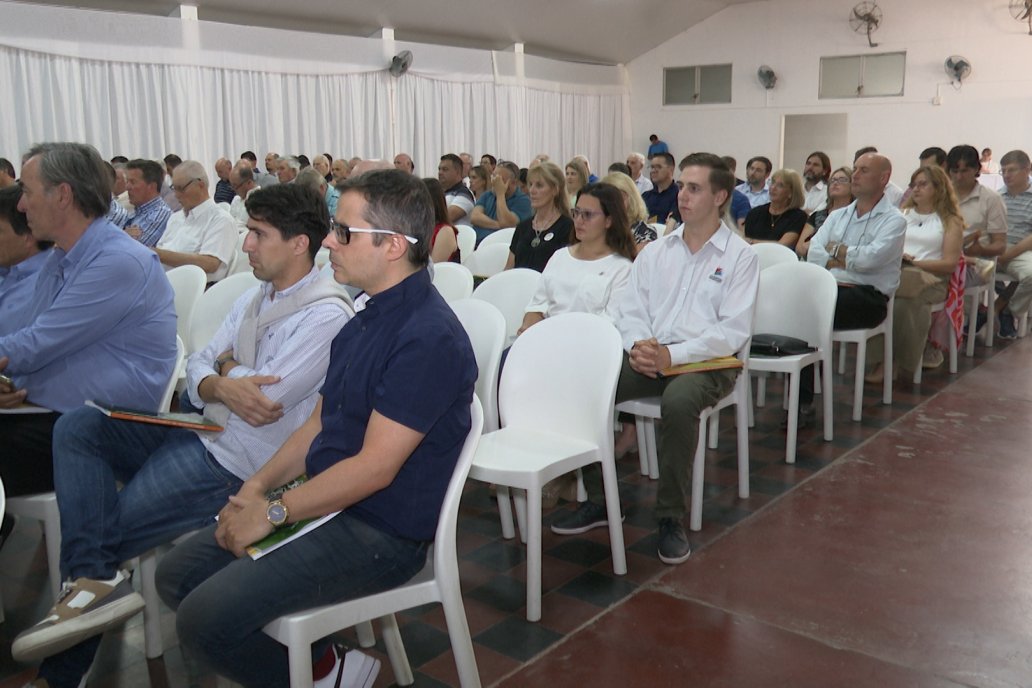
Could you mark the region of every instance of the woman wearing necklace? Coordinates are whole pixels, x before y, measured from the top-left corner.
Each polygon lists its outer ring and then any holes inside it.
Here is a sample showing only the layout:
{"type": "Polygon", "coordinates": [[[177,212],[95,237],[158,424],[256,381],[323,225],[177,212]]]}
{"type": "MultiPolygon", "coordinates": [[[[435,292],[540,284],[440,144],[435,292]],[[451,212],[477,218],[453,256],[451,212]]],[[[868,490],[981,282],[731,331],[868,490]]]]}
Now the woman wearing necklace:
{"type": "Polygon", "coordinates": [[[854,199],[851,188],[852,168],[846,166],[836,169],[830,176],[827,187],[827,204],[825,208],[811,214],[808,219],[796,246],[796,250],[800,257],[805,259],[808,252],[811,238],[827,219],[833,211],[846,207],[852,203],[854,199]]]}
{"type": "Polygon", "coordinates": [[[794,249],[808,217],[802,209],[805,198],[802,183],[798,174],[791,170],[783,169],[772,173],[769,190],[770,202],[752,209],[746,217],[744,233],[747,243],[770,242],[777,242],[794,249]]]}
{"type": "MultiPolygon", "coordinates": [[[[945,301],[950,276],[957,268],[961,256],[964,222],[954,190],[945,172],[937,166],[920,168],[912,174],[910,186],[912,194],[904,206],[904,216],[907,221],[900,286],[895,293],[893,320],[893,377],[900,369],[910,374],[921,365],[931,321],[931,305],[945,301]]],[[[866,380],[873,382],[881,381],[885,372],[880,362],[883,347],[873,340],[868,345],[868,358],[878,364],[866,380]]]]}
{"type": "Polygon", "coordinates": [[[543,162],[528,171],[529,196],[534,214],[532,218],[522,221],[516,226],[510,246],[510,253],[505,269],[527,268],[542,272],[553,254],[568,243],[573,226],[563,189],[565,180],[563,172],[555,163],[543,162]]]}

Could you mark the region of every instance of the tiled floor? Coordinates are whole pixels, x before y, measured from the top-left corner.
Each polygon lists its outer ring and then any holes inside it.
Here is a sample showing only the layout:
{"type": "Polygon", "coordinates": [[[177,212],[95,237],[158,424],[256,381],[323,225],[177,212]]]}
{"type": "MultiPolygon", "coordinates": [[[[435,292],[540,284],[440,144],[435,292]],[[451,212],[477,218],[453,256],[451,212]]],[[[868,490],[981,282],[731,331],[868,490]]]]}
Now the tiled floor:
{"type": "MultiPolygon", "coordinates": [[[[751,439],[750,499],[739,500],[731,413],[725,414],[720,450],[708,452],[703,530],[691,536],[697,552],[681,567],[666,567],[656,559],[651,510],[656,484],[639,474],[635,455],[620,465],[629,573],[613,576],[606,530],[565,538],[543,534],[543,618],[536,624],[525,621],[525,556],[521,545],[500,538],[496,507],[485,485],[469,484],[459,516],[460,568],[466,611],[484,685],[701,686],[1032,686],[1031,549],[1024,548],[1032,522],[1032,480],[1026,465],[1032,433],[1024,422],[1032,408],[1032,373],[1028,367],[1032,338],[990,349],[978,346],[974,360],[961,356],[959,376],[932,370],[918,389],[908,381],[898,382],[892,407],[881,406],[879,390],[868,390],[862,423],[850,421],[852,381],[836,375],[835,440],[827,444],[815,429],[801,431],[796,465],[785,465],[781,413],[770,400],[779,398],[780,382],[769,385],[767,408],[758,409],[751,439]]],[[[0,688],[20,685],[32,672],[11,662],[9,637],[44,612],[49,603],[38,527],[23,523],[0,556],[0,578],[8,619],[0,628],[0,688]]],[[[199,669],[184,667],[168,613],[164,619],[168,648],[162,660],[144,661],[139,620],[105,640],[90,686],[170,686],[223,684],[199,669]]],[[[432,606],[402,615],[402,631],[419,686],[453,686],[457,680],[441,609],[432,606]]],[[[394,681],[387,661],[376,685],[388,686],[394,681]]]]}

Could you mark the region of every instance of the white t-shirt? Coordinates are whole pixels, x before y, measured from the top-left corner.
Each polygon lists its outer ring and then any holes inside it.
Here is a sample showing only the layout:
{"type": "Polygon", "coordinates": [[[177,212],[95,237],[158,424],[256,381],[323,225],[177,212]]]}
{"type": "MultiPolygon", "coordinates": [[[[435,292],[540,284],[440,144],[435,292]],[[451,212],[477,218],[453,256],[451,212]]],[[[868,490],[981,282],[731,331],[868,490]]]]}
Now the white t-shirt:
{"type": "Polygon", "coordinates": [[[461,208],[465,214],[453,223],[457,225],[461,224],[468,225],[472,225],[470,214],[474,206],[472,195],[467,189],[464,193],[460,192],[454,193],[446,193],[446,206],[455,206],[461,208]]]}
{"type": "Polygon", "coordinates": [[[549,260],[542,274],[538,289],[526,308],[526,312],[539,312],[548,317],[570,312],[585,312],[603,316],[615,322],[615,295],[627,284],[632,263],[626,258],[615,253],[595,260],[580,260],[571,255],[569,246],[556,251],[549,260]]]}
{"type": "Polygon", "coordinates": [[[228,212],[218,207],[209,199],[191,210],[188,216],[185,210],[175,212],[169,219],[165,231],[157,244],[158,248],[184,253],[213,256],[220,260],[219,268],[213,273],[208,273],[208,280],[214,282],[226,277],[235,254],[238,231],[236,222],[228,212]]]}

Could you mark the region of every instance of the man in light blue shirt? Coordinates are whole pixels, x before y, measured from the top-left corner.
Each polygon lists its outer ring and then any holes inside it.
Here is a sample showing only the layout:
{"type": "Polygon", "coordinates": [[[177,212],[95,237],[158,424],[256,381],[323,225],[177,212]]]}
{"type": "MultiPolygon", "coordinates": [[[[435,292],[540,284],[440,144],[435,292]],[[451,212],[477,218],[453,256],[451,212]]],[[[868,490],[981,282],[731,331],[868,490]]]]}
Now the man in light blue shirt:
{"type": "Polygon", "coordinates": [[[16,209],[21,197],[21,188],[16,185],[0,190],[0,335],[8,334],[19,327],[20,312],[24,310],[34,291],[37,274],[49,255],[50,242],[38,241],[31,234],[25,215],[16,209]]]}
{"type": "Polygon", "coordinates": [[[51,447],[53,426],[60,414],[77,408],[87,400],[152,411],[156,410],[172,373],[176,350],[176,319],[172,290],[155,255],[105,219],[111,191],[100,155],[89,145],[53,142],[31,148],[22,171],[20,210],[26,214],[33,236],[56,245],[40,270],[33,295],[22,314],[22,327],[0,338],[0,368],[13,382],[0,382],[0,408],[14,408],[27,401],[50,412],[0,415],[0,433],[5,439],[5,451],[0,453],[0,473],[9,496],[53,490],[51,447]]]}
{"type": "Polygon", "coordinates": [[[492,179],[492,189],[484,193],[478,200],[471,213],[472,226],[477,233],[477,245],[492,232],[501,228],[514,227],[520,222],[532,217],[533,211],[529,197],[519,189],[518,182],[519,168],[512,162],[502,162],[497,167],[492,179]]]}

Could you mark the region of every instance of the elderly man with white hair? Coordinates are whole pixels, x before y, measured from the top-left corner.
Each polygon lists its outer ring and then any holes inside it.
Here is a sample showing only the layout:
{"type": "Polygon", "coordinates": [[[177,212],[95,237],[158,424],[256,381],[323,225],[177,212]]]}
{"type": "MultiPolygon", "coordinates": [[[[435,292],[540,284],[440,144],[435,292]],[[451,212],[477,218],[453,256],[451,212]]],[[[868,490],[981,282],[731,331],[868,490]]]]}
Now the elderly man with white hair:
{"type": "Polygon", "coordinates": [[[654,188],[649,176],[644,173],[646,162],[644,155],[638,152],[633,152],[628,155],[626,162],[631,171],[631,177],[634,181],[639,193],[643,194],[648,191],[654,188]]]}
{"type": "Polygon", "coordinates": [[[301,168],[300,160],[295,156],[285,156],[279,158],[276,173],[280,183],[292,183],[297,176],[301,168]]]}

